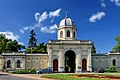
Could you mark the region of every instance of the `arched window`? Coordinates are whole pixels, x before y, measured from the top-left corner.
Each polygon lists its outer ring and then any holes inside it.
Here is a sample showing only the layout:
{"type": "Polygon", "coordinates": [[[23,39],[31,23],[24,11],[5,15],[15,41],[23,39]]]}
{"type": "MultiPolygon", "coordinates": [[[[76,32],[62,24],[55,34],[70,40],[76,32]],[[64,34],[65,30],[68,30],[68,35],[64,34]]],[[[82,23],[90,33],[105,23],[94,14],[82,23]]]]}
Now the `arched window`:
{"type": "Polygon", "coordinates": [[[114,58],[113,60],[112,63],[113,61],[113,66],[116,66],[116,60],[114,58]]]}
{"type": "Polygon", "coordinates": [[[17,68],[20,68],[20,60],[17,60],[17,68]]]}
{"type": "Polygon", "coordinates": [[[11,61],[9,59],[7,62],[7,68],[11,68],[11,61]]]}
{"type": "Polygon", "coordinates": [[[75,30],[73,33],[73,37],[75,38],[75,30]]]}
{"type": "Polygon", "coordinates": [[[70,37],[70,31],[68,29],[67,33],[67,37],[70,37]]]}
{"type": "Polygon", "coordinates": [[[63,31],[61,31],[60,34],[60,38],[64,37],[63,36],[63,31]]]}

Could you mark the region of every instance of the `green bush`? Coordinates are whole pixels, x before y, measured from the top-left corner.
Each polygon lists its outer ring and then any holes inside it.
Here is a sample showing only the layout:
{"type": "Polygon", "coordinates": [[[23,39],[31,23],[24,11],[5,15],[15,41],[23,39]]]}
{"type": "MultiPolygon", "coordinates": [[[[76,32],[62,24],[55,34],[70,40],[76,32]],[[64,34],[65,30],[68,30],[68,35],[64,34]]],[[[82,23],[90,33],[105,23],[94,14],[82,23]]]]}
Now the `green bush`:
{"type": "Polygon", "coordinates": [[[106,72],[110,72],[110,69],[105,69],[104,71],[106,72]]]}
{"type": "Polygon", "coordinates": [[[111,70],[116,70],[116,66],[112,66],[108,68],[111,70]]]}
{"type": "Polygon", "coordinates": [[[109,71],[113,73],[114,72],[118,72],[115,70],[111,70],[109,71]]]}
{"type": "Polygon", "coordinates": [[[16,70],[11,73],[16,74],[35,74],[36,72],[36,70],[34,68],[30,70],[26,69],[28,70],[16,70]]]}
{"type": "Polygon", "coordinates": [[[14,74],[29,74],[29,72],[25,70],[17,70],[12,72],[14,74]]]}
{"type": "Polygon", "coordinates": [[[29,70],[30,75],[31,74],[35,74],[36,72],[36,71],[33,67],[32,70],[29,70]]]}
{"type": "Polygon", "coordinates": [[[110,67],[105,69],[104,71],[107,72],[119,72],[116,70],[116,66],[110,66],[110,67]]]}

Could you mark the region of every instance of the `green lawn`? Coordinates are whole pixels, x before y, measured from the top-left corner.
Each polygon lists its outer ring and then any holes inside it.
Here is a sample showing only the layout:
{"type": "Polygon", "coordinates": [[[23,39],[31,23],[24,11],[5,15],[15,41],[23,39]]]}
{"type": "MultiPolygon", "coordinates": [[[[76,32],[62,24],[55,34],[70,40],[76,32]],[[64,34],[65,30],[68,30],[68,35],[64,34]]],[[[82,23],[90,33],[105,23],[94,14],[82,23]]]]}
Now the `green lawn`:
{"type": "MultiPolygon", "coordinates": [[[[97,74],[47,74],[42,76],[42,77],[47,78],[55,79],[62,80],[113,80],[109,78],[97,78],[86,76],[80,77],[76,77],[74,76],[88,75],[101,76],[101,77],[104,76],[109,76],[113,77],[117,76],[115,77],[120,77],[120,73],[107,73],[99,74],[95,73],[97,74]]],[[[120,80],[119,78],[118,80],[120,80]]],[[[116,78],[116,80],[117,80],[117,79],[116,78]]]]}

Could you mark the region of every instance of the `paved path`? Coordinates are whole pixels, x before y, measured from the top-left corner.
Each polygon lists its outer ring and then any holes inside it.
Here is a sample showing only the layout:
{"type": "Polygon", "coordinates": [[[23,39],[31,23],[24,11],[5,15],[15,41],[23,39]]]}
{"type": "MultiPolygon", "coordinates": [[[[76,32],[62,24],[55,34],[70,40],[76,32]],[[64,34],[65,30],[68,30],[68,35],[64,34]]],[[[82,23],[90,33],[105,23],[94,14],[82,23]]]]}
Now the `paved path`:
{"type": "Polygon", "coordinates": [[[44,74],[12,74],[0,72],[0,80],[54,80],[52,79],[42,78],[40,77],[44,74]]]}

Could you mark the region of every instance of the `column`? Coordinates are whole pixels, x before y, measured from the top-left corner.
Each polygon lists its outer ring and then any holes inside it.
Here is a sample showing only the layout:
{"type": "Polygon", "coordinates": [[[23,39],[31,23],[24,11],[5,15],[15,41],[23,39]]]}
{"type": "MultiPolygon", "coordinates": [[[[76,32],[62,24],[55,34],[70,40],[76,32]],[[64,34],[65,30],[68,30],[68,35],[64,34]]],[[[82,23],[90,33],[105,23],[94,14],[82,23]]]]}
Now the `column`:
{"type": "Polygon", "coordinates": [[[88,52],[89,56],[88,54],[88,69],[87,70],[91,72],[92,71],[91,58],[91,49],[89,49],[88,52]]]}
{"type": "Polygon", "coordinates": [[[63,63],[64,65],[64,58],[63,54],[64,56],[63,50],[60,50],[59,53],[59,62],[58,60],[59,66],[59,72],[63,72],[64,70],[63,63]]]}
{"type": "Polygon", "coordinates": [[[77,52],[76,58],[77,56],[76,63],[76,72],[81,72],[81,56],[80,52],[81,54],[80,49],[78,49],[77,52]]]}
{"type": "Polygon", "coordinates": [[[52,68],[52,50],[49,50],[48,55],[49,53],[49,57],[48,59],[49,61],[48,66],[51,70],[52,68]]]}

